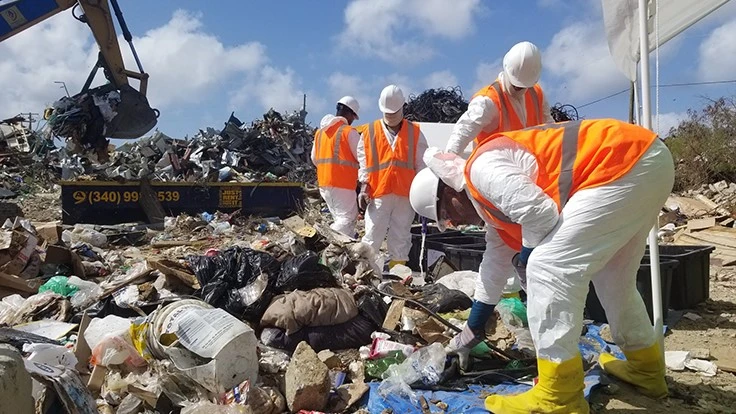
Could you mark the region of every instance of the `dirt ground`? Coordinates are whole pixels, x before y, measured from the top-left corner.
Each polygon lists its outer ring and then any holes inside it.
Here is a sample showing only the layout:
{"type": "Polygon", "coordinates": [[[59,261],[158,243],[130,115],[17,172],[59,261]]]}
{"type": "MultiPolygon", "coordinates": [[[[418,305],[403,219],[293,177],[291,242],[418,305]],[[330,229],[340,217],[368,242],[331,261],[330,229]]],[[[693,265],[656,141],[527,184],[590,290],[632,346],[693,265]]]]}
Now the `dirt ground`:
{"type": "MultiPolygon", "coordinates": [[[[631,387],[624,383],[615,381],[613,386],[594,393],[591,403],[592,411],[599,413],[637,413],[641,412],[660,413],[736,413],[736,375],[720,370],[715,377],[706,377],[694,372],[676,372],[668,369],[667,380],[670,390],[670,396],[667,400],[657,401],[640,395],[631,387]]],[[[711,270],[710,291],[710,299],[689,312],[694,313],[702,318],[697,320],[682,319],[671,327],[665,338],[665,351],[691,351],[695,349],[707,349],[716,365],[736,367],[736,267],[721,268],[713,266],[711,270]]]]}
{"type": "MultiPolygon", "coordinates": [[[[674,414],[679,413],[736,413],[736,375],[720,370],[715,377],[706,377],[694,372],[676,372],[668,369],[667,376],[670,392],[668,399],[658,401],[640,395],[633,387],[615,380],[612,384],[594,392],[591,402],[591,408],[593,413],[638,413],[642,412],[674,414]]],[[[665,350],[670,351],[691,351],[695,349],[707,349],[716,365],[736,367],[736,267],[723,267],[711,266],[710,300],[689,311],[702,318],[695,320],[682,318],[670,328],[665,338],[665,350]]],[[[61,219],[60,195],[59,190],[31,195],[15,201],[22,207],[26,217],[34,221],[52,221],[61,219]]]]}

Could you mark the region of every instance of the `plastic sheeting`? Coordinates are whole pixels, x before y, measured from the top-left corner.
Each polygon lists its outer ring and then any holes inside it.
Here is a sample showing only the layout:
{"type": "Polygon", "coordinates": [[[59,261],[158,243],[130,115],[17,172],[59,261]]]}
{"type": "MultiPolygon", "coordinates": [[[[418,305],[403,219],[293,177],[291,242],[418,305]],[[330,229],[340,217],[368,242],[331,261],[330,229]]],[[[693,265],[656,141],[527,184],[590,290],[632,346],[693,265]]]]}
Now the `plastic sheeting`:
{"type": "MultiPolygon", "coordinates": [[[[610,51],[617,66],[633,82],[637,77],[637,65],[640,59],[640,47],[639,43],[640,35],[638,20],[639,12],[638,0],[602,0],[604,23],[610,51]]],[[[718,8],[729,0],[659,0],[658,33],[655,34],[655,11],[652,5],[648,11],[648,27],[650,51],[662,45],[718,8]]]]}
{"type": "MultiPolygon", "coordinates": [[[[418,397],[423,396],[427,401],[434,400],[442,401],[452,408],[452,412],[472,413],[489,413],[484,407],[484,396],[492,394],[517,394],[529,390],[532,386],[510,382],[506,382],[495,386],[470,385],[468,390],[462,392],[430,391],[414,390],[418,397]]],[[[391,395],[385,398],[376,391],[380,383],[371,383],[365,406],[370,413],[379,413],[386,409],[390,409],[394,412],[405,414],[422,414],[422,410],[419,406],[415,406],[408,398],[403,398],[396,395],[391,395]]],[[[581,338],[579,345],[583,358],[589,361],[596,360],[599,354],[604,351],[612,353],[619,358],[623,358],[623,354],[617,346],[605,342],[600,335],[601,325],[587,325],[587,331],[581,338]]],[[[585,388],[584,392],[586,399],[590,397],[592,390],[602,382],[602,370],[596,365],[585,375],[585,388]]],[[[441,409],[430,403],[429,407],[431,413],[441,413],[441,409]]]]}

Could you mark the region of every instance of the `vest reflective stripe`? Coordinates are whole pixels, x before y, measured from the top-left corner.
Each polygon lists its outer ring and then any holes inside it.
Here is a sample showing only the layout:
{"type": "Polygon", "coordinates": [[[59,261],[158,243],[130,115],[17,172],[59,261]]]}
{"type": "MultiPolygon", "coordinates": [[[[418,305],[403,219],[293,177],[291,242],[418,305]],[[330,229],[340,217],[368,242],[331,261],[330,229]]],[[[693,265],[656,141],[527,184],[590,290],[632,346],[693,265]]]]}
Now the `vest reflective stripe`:
{"type": "Polygon", "coordinates": [[[508,105],[507,107],[506,99],[505,99],[499,82],[495,81],[492,86],[498,97],[500,106],[500,118],[499,129],[502,130],[509,127],[511,124],[508,105]]]}
{"type": "Polygon", "coordinates": [[[525,129],[498,134],[490,137],[478,148],[472,154],[466,165],[465,176],[470,194],[482,207],[484,213],[504,241],[513,248],[518,249],[521,244],[521,227],[513,222],[480,194],[470,179],[472,165],[479,155],[489,150],[488,144],[491,140],[501,137],[506,137],[527,148],[536,158],[539,171],[536,183],[557,204],[559,212],[563,209],[571,197],[579,190],[607,184],[626,174],[638,161],[657,137],[654,132],[616,120],[577,121],[529,127],[525,129]]]}
{"type": "MultiPolygon", "coordinates": [[[[333,146],[333,154],[331,158],[319,158],[316,161],[316,164],[333,164],[359,168],[359,165],[357,161],[344,160],[340,158],[340,152],[341,138],[343,134],[346,129],[350,129],[350,126],[342,125],[337,131],[333,146]]],[[[318,139],[316,145],[317,145],[316,152],[318,157],[319,157],[319,143],[322,139],[318,139]]],[[[325,133],[325,132],[320,130],[320,132],[325,133]]]]}
{"type": "Polygon", "coordinates": [[[371,123],[368,128],[369,134],[370,148],[375,157],[372,157],[372,165],[366,168],[366,172],[370,173],[385,169],[392,166],[409,169],[414,169],[415,165],[415,131],[412,124],[408,124],[408,121],[405,120],[401,122],[407,123],[408,142],[408,160],[405,162],[393,159],[387,162],[379,163],[379,159],[378,154],[375,130],[375,123],[371,123]]]}
{"type": "Polygon", "coordinates": [[[577,156],[580,131],[582,120],[565,122],[563,126],[559,124],[545,124],[526,128],[523,130],[537,130],[542,131],[554,128],[563,128],[563,132],[561,150],[560,174],[558,180],[558,189],[560,210],[564,207],[569,199],[573,184],[574,169],[577,156]]]}

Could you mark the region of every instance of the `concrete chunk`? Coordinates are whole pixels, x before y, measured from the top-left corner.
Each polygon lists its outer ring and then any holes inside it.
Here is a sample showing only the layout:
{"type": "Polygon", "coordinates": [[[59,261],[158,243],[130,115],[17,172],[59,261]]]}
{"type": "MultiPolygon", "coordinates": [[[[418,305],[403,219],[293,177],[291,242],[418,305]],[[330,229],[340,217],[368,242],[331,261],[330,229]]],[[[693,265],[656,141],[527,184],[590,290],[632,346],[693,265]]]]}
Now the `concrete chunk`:
{"type": "Polygon", "coordinates": [[[328,401],[331,386],[327,367],[319,358],[313,349],[305,342],[300,342],[295,350],[286,372],[285,383],[285,395],[288,407],[291,412],[297,412],[301,410],[307,410],[320,411],[324,409],[328,401]]]}

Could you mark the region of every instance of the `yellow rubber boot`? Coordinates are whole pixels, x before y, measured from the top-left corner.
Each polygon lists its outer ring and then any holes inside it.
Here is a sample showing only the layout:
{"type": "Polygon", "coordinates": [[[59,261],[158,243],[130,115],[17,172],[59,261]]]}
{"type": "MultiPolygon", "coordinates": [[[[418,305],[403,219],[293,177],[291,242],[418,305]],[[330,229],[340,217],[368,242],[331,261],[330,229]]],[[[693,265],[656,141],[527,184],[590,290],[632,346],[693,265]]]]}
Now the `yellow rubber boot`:
{"type": "Polygon", "coordinates": [[[572,359],[558,364],[538,358],[538,383],[530,390],[521,394],[510,396],[493,395],[486,398],[485,403],[485,408],[495,414],[549,413],[568,414],[586,414],[590,412],[588,403],[584,398],[584,375],[581,357],[579,355],[572,359]]]}
{"type": "Polygon", "coordinates": [[[665,364],[661,354],[659,344],[656,343],[650,347],[635,351],[624,351],[627,360],[620,360],[608,353],[602,353],[599,358],[599,363],[604,370],[619,379],[636,386],[641,393],[647,396],[658,399],[668,397],[668,389],[665,377],[665,364]]]}
{"type": "Polygon", "coordinates": [[[389,269],[392,269],[394,266],[399,265],[406,265],[407,261],[391,260],[389,262],[389,269]]]}

